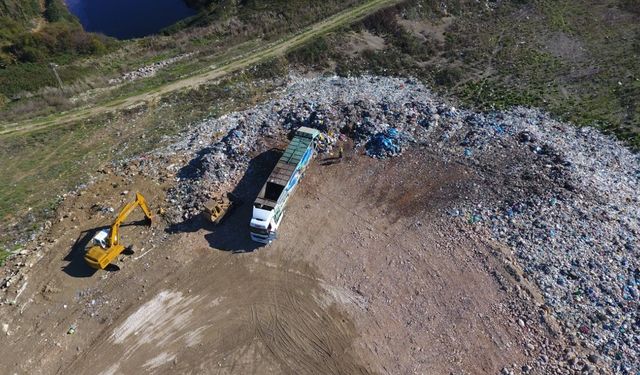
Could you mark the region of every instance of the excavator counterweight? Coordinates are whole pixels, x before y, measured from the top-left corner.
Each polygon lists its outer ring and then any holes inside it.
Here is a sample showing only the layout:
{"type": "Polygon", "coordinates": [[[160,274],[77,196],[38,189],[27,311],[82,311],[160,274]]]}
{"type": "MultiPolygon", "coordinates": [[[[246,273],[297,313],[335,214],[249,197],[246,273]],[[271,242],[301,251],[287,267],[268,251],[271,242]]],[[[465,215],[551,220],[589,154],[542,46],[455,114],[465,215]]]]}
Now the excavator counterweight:
{"type": "Polygon", "coordinates": [[[91,248],[85,253],[85,260],[89,266],[95,269],[105,269],[126,247],[120,244],[118,235],[120,226],[134,209],[139,206],[141,207],[149,224],[151,224],[152,219],[152,215],[144,197],[140,193],[136,193],[136,197],[135,201],[128,203],[121,211],[108,232],[106,230],[100,232],[94,236],[91,248]]]}

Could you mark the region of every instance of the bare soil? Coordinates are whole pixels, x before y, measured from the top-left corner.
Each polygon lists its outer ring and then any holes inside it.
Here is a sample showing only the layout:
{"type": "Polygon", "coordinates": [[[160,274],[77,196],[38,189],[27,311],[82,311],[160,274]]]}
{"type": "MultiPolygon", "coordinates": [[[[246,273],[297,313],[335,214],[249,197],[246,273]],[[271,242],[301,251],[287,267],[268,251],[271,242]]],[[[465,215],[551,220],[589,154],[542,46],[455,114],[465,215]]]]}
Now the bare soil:
{"type": "Polygon", "coordinates": [[[374,51],[383,50],[385,47],[385,40],[381,37],[375,35],[367,31],[363,31],[359,32],[354,32],[350,34],[344,44],[340,48],[341,52],[355,57],[365,51],[374,51]]]}
{"type": "Polygon", "coordinates": [[[53,224],[49,233],[50,242],[39,245],[40,256],[27,257],[17,281],[6,290],[5,301],[0,307],[0,322],[5,324],[0,354],[3,359],[2,373],[55,374],[208,373],[364,374],[375,373],[400,374],[416,373],[495,374],[506,366],[521,366],[536,355],[536,349],[524,347],[525,335],[536,335],[539,340],[555,341],[548,327],[515,311],[537,311],[536,292],[504,267],[510,257],[478,231],[442,212],[451,202],[472,195],[478,176],[462,164],[446,163],[422,150],[415,150],[393,160],[381,161],[353,154],[336,164],[318,162],[311,166],[299,190],[291,200],[276,243],[260,248],[247,239],[252,200],[270,170],[268,163],[247,173],[236,191],[245,202],[220,227],[212,228],[199,218],[175,227],[166,227],[159,215],[151,229],[140,225],[141,213],[134,214],[122,232],[123,242],[133,245],[133,254],[123,254],[117,263],[118,270],[93,272],[84,265],[81,251],[96,229],[108,224],[115,214],[98,210],[93,204],[119,209],[137,189],[146,195],[154,211],[159,210],[166,189],[137,177],[127,180],[107,174],[80,195],[68,198],[60,209],[61,220],[53,224]]]}

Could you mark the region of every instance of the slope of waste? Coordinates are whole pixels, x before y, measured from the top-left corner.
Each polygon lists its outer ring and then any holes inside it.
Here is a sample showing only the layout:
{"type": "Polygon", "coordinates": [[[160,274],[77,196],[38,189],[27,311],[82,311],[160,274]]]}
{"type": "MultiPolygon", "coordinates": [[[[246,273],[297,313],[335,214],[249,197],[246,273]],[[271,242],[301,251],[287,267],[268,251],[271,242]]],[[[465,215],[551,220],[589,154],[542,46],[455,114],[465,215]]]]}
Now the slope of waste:
{"type": "Polygon", "coordinates": [[[638,157],[614,139],[590,128],[579,128],[559,122],[539,110],[520,108],[502,112],[481,113],[457,109],[414,80],[365,76],[356,78],[329,77],[310,79],[291,77],[289,85],[278,98],[248,110],[205,121],[191,128],[182,140],[146,157],[125,161],[127,174],[136,171],[161,182],[174,180],[175,186],[168,192],[167,216],[171,222],[181,222],[197,214],[203,202],[217,192],[231,187],[246,170],[253,156],[285,141],[288,133],[301,126],[317,127],[327,135],[326,152],[331,152],[331,146],[350,138],[358,150],[379,158],[395,156],[408,147],[423,147],[442,159],[471,166],[487,183],[478,188],[484,198],[464,201],[446,210],[452,220],[459,220],[487,229],[493,239],[507,245],[516,256],[529,279],[535,281],[546,299],[543,307],[557,318],[569,343],[584,348],[590,353],[584,360],[576,359],[576,353],[570,347],[554,359],[540,358],[544,361],[558,360],[558,368],[588,369],[594,366],[625,374],[635,374],[639,369],[640,326],[638,310],[640,263],[638,256],[640,227],[640,162],[638,157]]]}

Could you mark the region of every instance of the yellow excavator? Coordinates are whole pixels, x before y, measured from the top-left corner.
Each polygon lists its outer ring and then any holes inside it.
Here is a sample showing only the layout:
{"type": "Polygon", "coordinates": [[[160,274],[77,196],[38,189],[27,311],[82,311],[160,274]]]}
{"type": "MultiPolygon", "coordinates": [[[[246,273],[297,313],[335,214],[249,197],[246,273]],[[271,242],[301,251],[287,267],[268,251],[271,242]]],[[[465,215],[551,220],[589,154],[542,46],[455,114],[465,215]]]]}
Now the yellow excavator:
{"type": "Polygon", "coordinates": [[[119,214],[109,230],[102,230],[95,235],[92,241],[92,245],[85,255],[85,260],[89,266],[95,269],[105,269],[126,247],[120,244],[118,234],[120,226],[132,211],[139,205],[144,213],[149,226],[152,220],[152,215],[144,197],[137,191],[135,201],[128,203],[119,214]]]}

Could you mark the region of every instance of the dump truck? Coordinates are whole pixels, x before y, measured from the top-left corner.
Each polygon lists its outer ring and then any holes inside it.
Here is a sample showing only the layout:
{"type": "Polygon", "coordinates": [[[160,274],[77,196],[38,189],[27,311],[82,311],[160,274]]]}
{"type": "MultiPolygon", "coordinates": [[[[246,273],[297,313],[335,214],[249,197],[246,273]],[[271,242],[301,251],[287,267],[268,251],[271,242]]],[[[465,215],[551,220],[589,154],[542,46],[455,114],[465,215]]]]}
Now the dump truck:
{"type": "Polygon", "coordinates": [[[126,247],[119,242],[119,229],[121,225],[135,208],[140,206],[144,213],[147,222],[150,226],[153,218],[150,210],[143,195],[137,192],[135,201],[129,203],[122,209],[109,230],[102,230],[95,235],[92,240],[91,246],[87,251],[84,258],[87,264],[94,269],[105,269],[126,247]]]}
{"type": "Polygon", "coordinates": [[[254,202],[252,218],[250,224],[250,234],[252,240],[260,243],[269,244],[277,238],[277,231],[283,218],[287,202],[299,183],[307,167],[316,153],[316,142],[320,135],[318,130],[306,127],[301,127],[295,133],[293,138],[283,154],[254,202]]]}

